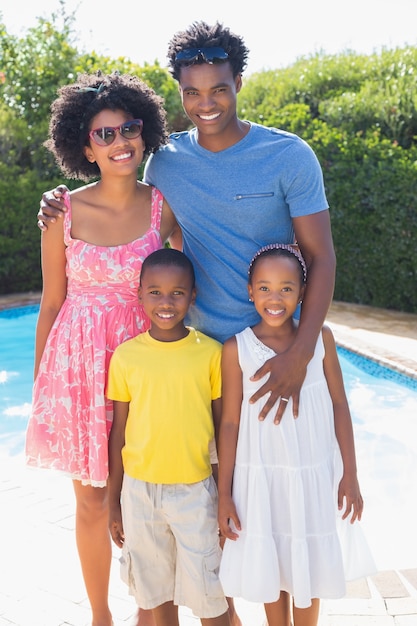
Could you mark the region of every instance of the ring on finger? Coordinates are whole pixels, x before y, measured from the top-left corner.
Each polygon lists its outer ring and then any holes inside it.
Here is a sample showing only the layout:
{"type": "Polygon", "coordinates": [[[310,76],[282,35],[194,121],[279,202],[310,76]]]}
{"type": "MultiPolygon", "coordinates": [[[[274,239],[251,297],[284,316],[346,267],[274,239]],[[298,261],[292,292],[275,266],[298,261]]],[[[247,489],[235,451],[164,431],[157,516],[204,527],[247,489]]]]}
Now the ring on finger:
{"type": "Polygon", "coordinates": [[[286,402],[284,403],[288,403],[289,401],[289,399],[282,397],[281,396],[281,401],[286,402]]]}

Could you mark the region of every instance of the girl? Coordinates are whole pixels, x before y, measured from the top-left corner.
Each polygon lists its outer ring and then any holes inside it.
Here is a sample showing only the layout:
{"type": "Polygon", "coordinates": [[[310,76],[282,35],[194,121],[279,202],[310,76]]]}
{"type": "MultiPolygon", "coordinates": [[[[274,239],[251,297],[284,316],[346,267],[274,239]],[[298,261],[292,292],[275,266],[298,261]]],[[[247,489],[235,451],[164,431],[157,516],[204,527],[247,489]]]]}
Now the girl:
{"type": "Polygon", "coordinates": [[[145,84],[133,76],[83,74],[74,84],[62,87],[51,108],[50,133],[46,145],[68,177],[89,180],[100,177],[97,181],[64,195],[68,211],[42,234],[41,250],[43,290],[36,332],[35,373],[32,414],[28,426],[26,440],[27,463],[31,466],[56,469],[72,477],[76,501],[76,539],[85,584],[92,611],[92,626],[110,626],[112,622],[108,601],[111,547],[108,525],[107,479],[108,475],[108,437],[112,421],[112,404],[104,398],[109,358],[117,345],[147,329],[150,323],[136,300],[142,260],[153,251],[162,247],[176,226],[173,214],[159,191],[137,180],[137,173],[144,157],[167,141],[166,121],[161,99],[145,84]]]}
{"type": "MultiPolygon", "coordinates": [[[[219,528],[226,539],[219,576],[226,594],[264,604],[269,626],[289,626],[293,617],[294,626],[316,626],[319,615],[319,598],[339,598],[345,594],[345,577],[342,550],[336,527],[336,500],[343,525],[361,519],[363,502],[357,478],[353,430],[333,336],[326,326],[322,330],[301,391],[299,418],[293,419],[291,400],[280,398],[288,405],[281,421],[269,419],[259,420],[260,404],[248,402],[258,384],[250,379],[262,363],[275,354],[286,353],[294,340],[297,326],[293,316],[304,295],[307,270],[304,260],[295,245],[272,244],[259,250],[252,260],[249,269],[249,297],[260,317],[260,322],[225,342],[222,361],[223,403],[219,449],[219,528]],[[334,488],[335,481],[340,479],[338,487],[334,488]]],[[[364,558],[362,575],[369,574],[364,558]]]]}

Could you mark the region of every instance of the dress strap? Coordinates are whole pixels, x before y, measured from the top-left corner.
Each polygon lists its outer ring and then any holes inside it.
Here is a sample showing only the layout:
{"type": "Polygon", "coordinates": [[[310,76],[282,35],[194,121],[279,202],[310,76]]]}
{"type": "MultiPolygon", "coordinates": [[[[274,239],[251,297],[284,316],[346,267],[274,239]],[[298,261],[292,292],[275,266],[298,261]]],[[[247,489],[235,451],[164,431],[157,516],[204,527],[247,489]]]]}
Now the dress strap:
{"type": "Polygon", "coordinates": [[[157,188],[153,187],[152,190],[152,196],[151,203],[152,201],[151,212],[151,227],[159,232],[160,231],[162,214],[162,210],[164,199],[163,195],[157,188]]]}
{"type": "Polygon", "coordinates": [[[72,240],[71,234],[72,214],[72,208],[70,198],[70,194],[67,192],[65,192],[62,197],[66,207],[68,208],[64,215],[64,222],[63,226],[64,230],[64,242],[67,247],[72,240]]]}

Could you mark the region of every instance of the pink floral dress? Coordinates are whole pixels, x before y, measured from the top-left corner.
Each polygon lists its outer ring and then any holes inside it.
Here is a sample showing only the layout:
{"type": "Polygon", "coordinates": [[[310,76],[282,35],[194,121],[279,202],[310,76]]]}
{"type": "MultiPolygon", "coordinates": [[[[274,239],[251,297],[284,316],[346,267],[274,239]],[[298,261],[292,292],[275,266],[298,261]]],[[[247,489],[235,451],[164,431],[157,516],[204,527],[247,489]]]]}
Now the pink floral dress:
{"type": "Polygon", "coordinates": [[[112,421],[112,403],[105,398],[105,392],[109,360],[116,346],[149,328],[149,321],[138,301],[137,293],[142,262],[151,252],[162,247],[160,232],[163,198],[159,190],[153,189],[151,226],[145,234],[131,243],[108,247],[96,246],[71,237],[71,207],[69,194],[64,198],[68,208],[64,220],[64,239],[66,246],[68,288],[67,296],[50,332],[33,389],[32,411],[26,434],[26,456],[28,465],[59,470],[87,485],[105,486],[108,475],[108,438],[112,421]]]}

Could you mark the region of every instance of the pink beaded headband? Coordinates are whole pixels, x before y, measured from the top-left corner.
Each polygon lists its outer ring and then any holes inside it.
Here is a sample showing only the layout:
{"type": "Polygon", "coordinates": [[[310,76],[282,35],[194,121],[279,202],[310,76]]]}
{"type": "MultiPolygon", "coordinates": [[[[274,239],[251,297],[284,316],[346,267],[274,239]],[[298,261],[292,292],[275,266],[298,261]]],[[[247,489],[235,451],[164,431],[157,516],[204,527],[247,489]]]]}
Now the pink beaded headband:
{"type": "Polygon", "coordinates": [[[270,244],[263,247],[258,250],[253,257],[250,263],[248,271],[249,276],[251,275],[254,262],[264,253],[270,250],[280,250],[280,249],[288,251],[296,257],[302,268],[304,283],[307,279],[307,269],[305,261],[296,245],[275,243],[274,244],[270,244]]]}

